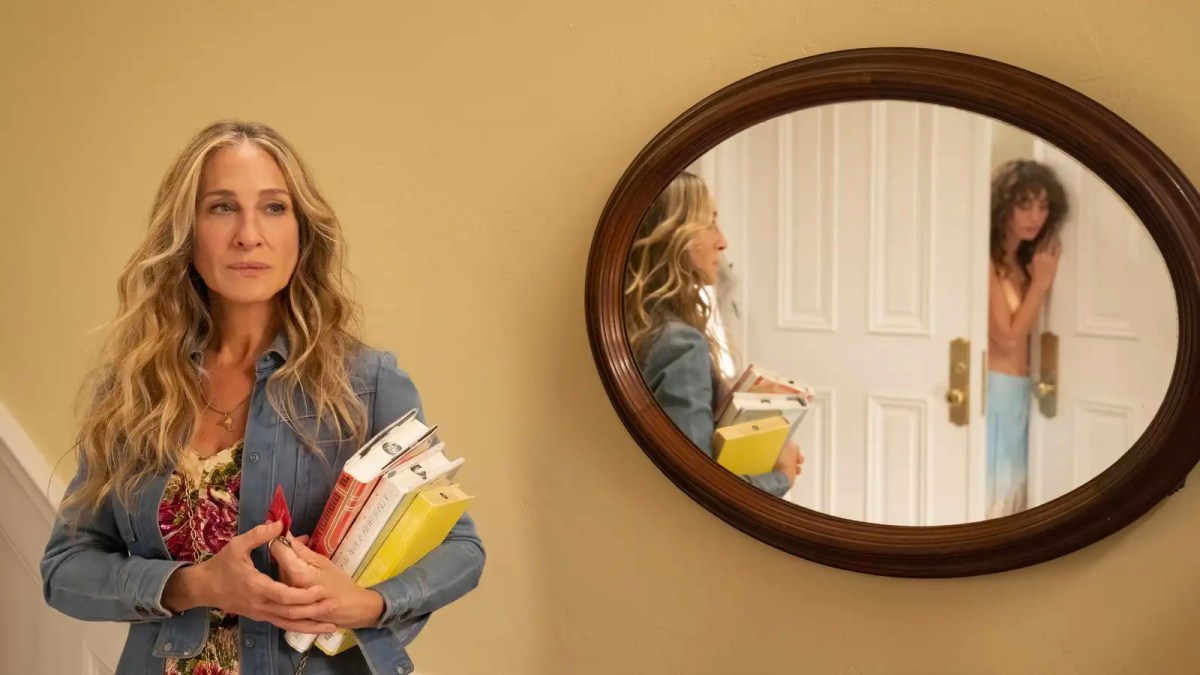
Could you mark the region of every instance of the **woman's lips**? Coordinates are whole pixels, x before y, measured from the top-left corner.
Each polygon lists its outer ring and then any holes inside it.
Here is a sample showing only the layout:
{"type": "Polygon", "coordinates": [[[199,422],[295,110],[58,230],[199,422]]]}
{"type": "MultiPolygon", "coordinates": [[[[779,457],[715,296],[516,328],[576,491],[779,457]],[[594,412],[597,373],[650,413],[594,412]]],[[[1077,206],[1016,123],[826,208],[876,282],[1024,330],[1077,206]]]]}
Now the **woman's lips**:
{"type": "Polygon", "coordinates": [[[264,263],[250,262],[245,263],[236,263],[229,266],[230,269],[243,276],[251,277],[259,275],[269,270],[270,266],[264,263]]]}

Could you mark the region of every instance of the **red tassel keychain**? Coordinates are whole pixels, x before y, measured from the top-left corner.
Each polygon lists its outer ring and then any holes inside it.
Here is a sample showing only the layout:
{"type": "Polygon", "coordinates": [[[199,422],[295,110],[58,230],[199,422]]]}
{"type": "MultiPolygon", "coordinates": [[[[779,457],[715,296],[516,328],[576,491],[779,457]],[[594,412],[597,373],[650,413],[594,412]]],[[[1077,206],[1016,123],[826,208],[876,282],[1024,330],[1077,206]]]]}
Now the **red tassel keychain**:
{"type": "Polygon", "coordinates": [[[277,539],[290,547],[287,537],[290,532],[290,528],[292,520],[282,489],[281,485],[277,485],[277,487],[267,513],[267,521],[270,522],[282,521],[283,527],[282,531],[277,539]]]}

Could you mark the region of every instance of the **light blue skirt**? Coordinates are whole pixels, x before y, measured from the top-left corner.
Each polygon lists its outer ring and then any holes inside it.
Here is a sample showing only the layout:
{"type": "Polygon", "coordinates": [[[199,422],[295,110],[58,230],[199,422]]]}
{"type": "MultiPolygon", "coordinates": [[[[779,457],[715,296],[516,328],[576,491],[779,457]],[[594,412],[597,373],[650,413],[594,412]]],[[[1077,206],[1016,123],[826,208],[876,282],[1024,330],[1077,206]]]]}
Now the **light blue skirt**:
{"type": "Polygon", "coordinates": [[[992,518],[1016,513],[1026,508],[1027,494],[1029,418],[1031,391],[1031,378],[988,371],[987,394],[987,469],[986,492],[988,517],[992,518]]]}

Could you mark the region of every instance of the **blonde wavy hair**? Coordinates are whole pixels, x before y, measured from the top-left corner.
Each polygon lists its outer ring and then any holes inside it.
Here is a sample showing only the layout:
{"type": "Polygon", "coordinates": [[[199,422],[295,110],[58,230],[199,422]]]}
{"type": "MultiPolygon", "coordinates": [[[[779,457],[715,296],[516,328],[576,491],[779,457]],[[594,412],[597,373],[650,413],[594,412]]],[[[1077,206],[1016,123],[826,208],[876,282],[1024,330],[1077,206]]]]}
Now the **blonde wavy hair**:
{"type": "Polygon", "coordinates": [[[646,358],[655,338],[669,319],[676,317],[706,336],[714,365],[719,361],[718,343],[709,330],[710,308],[700,293],[707,282],[692,264],[689,252],[698,234],[714,224],[714,210],[710,193],[704,181],[694,174],[684,171],[674,178],[650,205],[637,230],[628,263],[624,297],[624,317],[628,339],[636,358],[641,362],[646,358]]]}
{"type": "MultiPolygon", "coordinates": [[[[346,291],[343,236],[340,224],[293,147],[275,130],[263,124],[224,120],[205,127],[188,144],[161,180],[153,205],[147,235],[126,264],[118,282],[119,307],[115,318],[106,326],[99,365],[85,378],[80,394],[83,411],[77,446],[86,469],[81,483],[61,503],[63,514],[96,511],[111,493],[127,505],[139,483],[174,466],[205,406],[200,388],[201,371],[190,355],[207,344],[213,329],[208,290],[192,264],[199,185],[205,162],[217,149],[250,142],[270,154],[280,166],[291,192],[299,228],[299,258],[289,284],[276,297],[279,320],[289,341],[289,358],[267,383],[269,404],[287,420],[297,420],[297,400],[302,393],[315,405],[316,419],[331,425],[340,438],[364,439],[367,415],[349,380],[348,359],[361,344],[359,310],[346,291]]],[[[305,447],[315,448],[314,431],[291,422],[305,447]]]]}

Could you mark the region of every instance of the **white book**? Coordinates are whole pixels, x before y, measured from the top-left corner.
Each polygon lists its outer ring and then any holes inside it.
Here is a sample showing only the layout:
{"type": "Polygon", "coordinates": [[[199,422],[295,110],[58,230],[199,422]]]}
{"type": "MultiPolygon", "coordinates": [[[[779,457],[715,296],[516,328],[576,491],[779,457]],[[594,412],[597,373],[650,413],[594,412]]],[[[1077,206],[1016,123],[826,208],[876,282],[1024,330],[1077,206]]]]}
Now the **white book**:
{"type": "MultiPolygon", "coordinates": [[[[385,559],[374,559],[375,553],[370,554],[355,580],[363,586],[362,573],[370,575],[366,581],[382,582],[380,567],[398,569],[403,573],[415,559],[414,548],[422,550],[427,555],[441,543],[429,537],[423,526],[439,522],[446,529],[442,530],[442,542],[453,526],[453,521],[443,516],[439,518],[437,511],[438,505],[450,505],[457,502],[465,507],[465,500],[470,499],[459,487],[444,476],[434,481],[415,489],[413,493],[413,504],[421,504],[427,508],[412,516],[412,508],[408,508],[388,535],[380,539],[380,545],[396,545],[388,551],[396,557],[385,559]],[[399,541],[388,541],[397,535],[401,535],[399,541]],[[434,511],[427,510],[432,506],[434,511]]],[[[343,650],[354,646],[356,641],[352,630],[344,629],[320,635],[314,643],[325,653],[334,657],[343,650]]]]}
{"type": "Polygon", "coordinates": [[[373,532],[365,532],[353,546],[357,552],[347,559],[347,567],[343,568],[356,580],[368,563],[374,556],[419,492],[436,484],[448,484],[456,478],[459,469],[465,461],[465,458],[448,459],[444,453],[444,443],[440,445],[387,474],[388,484],[400,494],[398,505],[392,509],[384,525],[373,532]]]}
{"type": "Polygon", "coordinates": [[[808,409],[808,403],[805,397],[792,394],[762,394],[735,392],[717,427],[723,427],[782,414],[790,423],[794,424],[804,417],[808,409]]]}
{"type": "Polygon", "coordinates": [[[388,425],[343,464],[330,496],[327,500],[312,536],[310,547],[319,554],[331,557],[346,535],[379,479],[392,467],[426,451],[437,442],[436,427],[428,427],[419,420],[415,408],[388,425]]]}
{"type": "Polygon", "coordinates": [[[379,476],[393,466],[410,458],[413,451],[421,452],[436,441],[437,426],[429,427],[416,418],[416,410],[411,410],[372,439],[344,463],[342,472],[361,482],[368,482],[379,476]]]}
{"type": "MultiPolygon", "coordinates": [[[[355,520],[353,525],[331,558],[334,565],[354,578],[383,542],[421,488],[443,479],[452,480],[465,460],[461,458],[450,460],[444,455],[445,443],[439,443],[426,452],[406,460],[383,476],[355,520]]],[[[307,651],[318,638],[315,634],[287,631],[284,636],[285,641],[296,651],[307,651]]]]}

